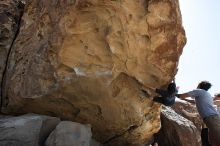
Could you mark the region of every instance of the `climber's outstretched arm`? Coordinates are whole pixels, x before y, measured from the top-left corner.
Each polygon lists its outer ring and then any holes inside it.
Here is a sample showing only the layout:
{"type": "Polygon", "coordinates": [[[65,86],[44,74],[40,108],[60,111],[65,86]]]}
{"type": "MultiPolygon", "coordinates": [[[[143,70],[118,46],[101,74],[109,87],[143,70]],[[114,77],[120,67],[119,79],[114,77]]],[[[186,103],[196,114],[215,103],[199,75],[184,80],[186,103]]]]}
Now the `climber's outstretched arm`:
{"type": "Polygon", "coordinates": [[[182,93],[184,94],[176,94],[176,98],[177,97],[181,99],[184,99],[188,97],[192,97],[187,93],[182,93]]]}

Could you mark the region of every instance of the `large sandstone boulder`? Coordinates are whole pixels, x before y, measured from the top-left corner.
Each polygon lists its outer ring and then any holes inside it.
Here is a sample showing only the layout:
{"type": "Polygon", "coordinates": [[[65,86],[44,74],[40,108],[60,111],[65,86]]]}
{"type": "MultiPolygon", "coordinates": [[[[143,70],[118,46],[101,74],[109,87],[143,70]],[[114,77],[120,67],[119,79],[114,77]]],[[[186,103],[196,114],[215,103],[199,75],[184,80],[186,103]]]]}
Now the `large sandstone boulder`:
{"type": "Polygon", "coordinates": [[[201,146],[201,143],[200,132],[192,122],[185,118],[179,115],[173,110],[169,107],[163,107],[163,109],[161,111],[161,121],[162,127],[158,134],[156,136],[157,141],[160,146],[201,146]]]}
{"type": "Polygon", "coordinates": [[[27,114],[22,116],[16,117],[6,117],[0,118],[0,146],[42,146],[49,135],[55,128],[56,126],[60,121],[58,118],[33,114],[27,114]]]}
{"type": "Polygon", "coordinates": [[[185,37],[181,22],[181,16],[177,0],[160,0],[156,1],[144,0],[135,1],[129,0],[120,1],[114,0],[31,0],[26,6],[21,23],[20,31],[15,41],[8,59],[7,73],[6,72],[3,96],[4,104],[1,112],[21,114],[20,113],[32,112],[51,115],[78,122],[91,124],[95,139],[107,145],[118,145],[141,144],[149,140],[160,128],[160,107],[149,99],[152,95],[147,93],[143,99],[143,94],[140,90],[142,86],[151,87],[160,87],[166,85],[176,75],[178,60],[185,42],[185,37]]]}

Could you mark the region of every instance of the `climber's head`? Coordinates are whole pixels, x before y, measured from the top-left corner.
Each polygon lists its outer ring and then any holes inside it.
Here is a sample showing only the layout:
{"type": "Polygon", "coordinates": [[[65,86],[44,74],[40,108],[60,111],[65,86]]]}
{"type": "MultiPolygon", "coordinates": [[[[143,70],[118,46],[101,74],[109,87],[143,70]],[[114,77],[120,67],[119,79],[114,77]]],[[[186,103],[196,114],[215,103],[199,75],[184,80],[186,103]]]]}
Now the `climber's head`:
{"type": "Polygon", "coordinates": [[[176,91],[176,86],[175,82],[173,82],[169,84],[167,90],[171,93],[177,92],[176,91]]]}
{"type": "Polygon", "coordinates": [[[207,91],[211,88],[212,84],[210,82],[206,81],[203,81],[199,83],[197,87],[198,89],[202,89],[207,91]]]}

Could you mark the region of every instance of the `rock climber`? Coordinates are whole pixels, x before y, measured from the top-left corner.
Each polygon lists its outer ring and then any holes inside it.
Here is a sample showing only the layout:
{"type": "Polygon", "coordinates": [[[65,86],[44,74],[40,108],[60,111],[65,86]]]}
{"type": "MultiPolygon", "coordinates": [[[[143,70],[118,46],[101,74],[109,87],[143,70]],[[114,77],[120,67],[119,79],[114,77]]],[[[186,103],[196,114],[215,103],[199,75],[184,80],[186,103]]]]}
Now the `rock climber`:
{"type": "Polygon", "coordinates": [[[175,82],[171,82],[168,86],[166,90],[162,89],[155,89],[155,92],[159,94],[161,96],[155,96],[153,99],[153,101],[160,103],[164,105],[169,106],[173,105],[175,102],[176,95],[175,97],[176,93],[177,95],[178,90],[177,90],[175,82]]]}

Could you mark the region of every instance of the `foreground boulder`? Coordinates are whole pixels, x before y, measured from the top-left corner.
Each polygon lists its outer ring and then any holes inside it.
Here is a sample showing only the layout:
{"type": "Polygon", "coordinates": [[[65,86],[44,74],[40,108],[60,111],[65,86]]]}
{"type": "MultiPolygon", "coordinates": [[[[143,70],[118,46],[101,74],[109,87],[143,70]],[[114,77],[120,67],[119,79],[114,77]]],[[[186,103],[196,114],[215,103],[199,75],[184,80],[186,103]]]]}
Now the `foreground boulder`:
{"type": "Polygon", "coordinates": [[[200,132],[192,122],[183,117],[179,115],[173,110],[169,107],[163,107],[161,114],[161,121],[162,127],[158,134],[156,135],[158,144],[162,146],[201,146],[201,143],[200,132]]]}
{"type": "Polygon", "coordinates": [[[107,145],[121,145],[142,144],[149,140],[160,128],[160,107],[149,99],[152,95],[146,92],[143,99],[140,89],[143,85],[147,87],[160,87],[165,85],[172,80],[176,73],[178,61],[185,43],[185,35],[182,27],[181,16],[177,0],[159,0],[155,1],[143,0],[136,1],[128,0],[120,1],[114,0],[78,0],[74,1],[52,0],[32,0],[27,3],[22,19],[20,31],[15,41],[8,59],[8,64],[3,86],[3,96],[4,106],[1,112],[19,114],[31,112],[55,116],[85,124],[90,123],[92,126],[95,139],[107,145]]]}
{"type": "Polygon", "coordinates": [[[0,120],[0,146],[42,146],[46,139],[52,131],[60,121],[58,118],[33,114],[27,114],[22,116],[16,117],[2,117],[0,120]]]}
{"type": "Polygon", "coordinates": [[[173,110],[180,115],[193,122],[193,123],[196,127],[198,131],[201,131],[201,129],[203,125],[203,121],[198,112],[196,108],[196,105],[194,104],[192,104],[188,102],[179,101],[181,102],[176,102],[172,107],[173,110]]]}
{"type": "Polygon", "coordinates": [[[51,133],[47,139],[46,144],[46,146],[90,146],[91,136],[92,138],[91,127],[88,125],[83,125],[78,123],[67,121],[63,121],[58,124],[55,130],[51,133]]]}

